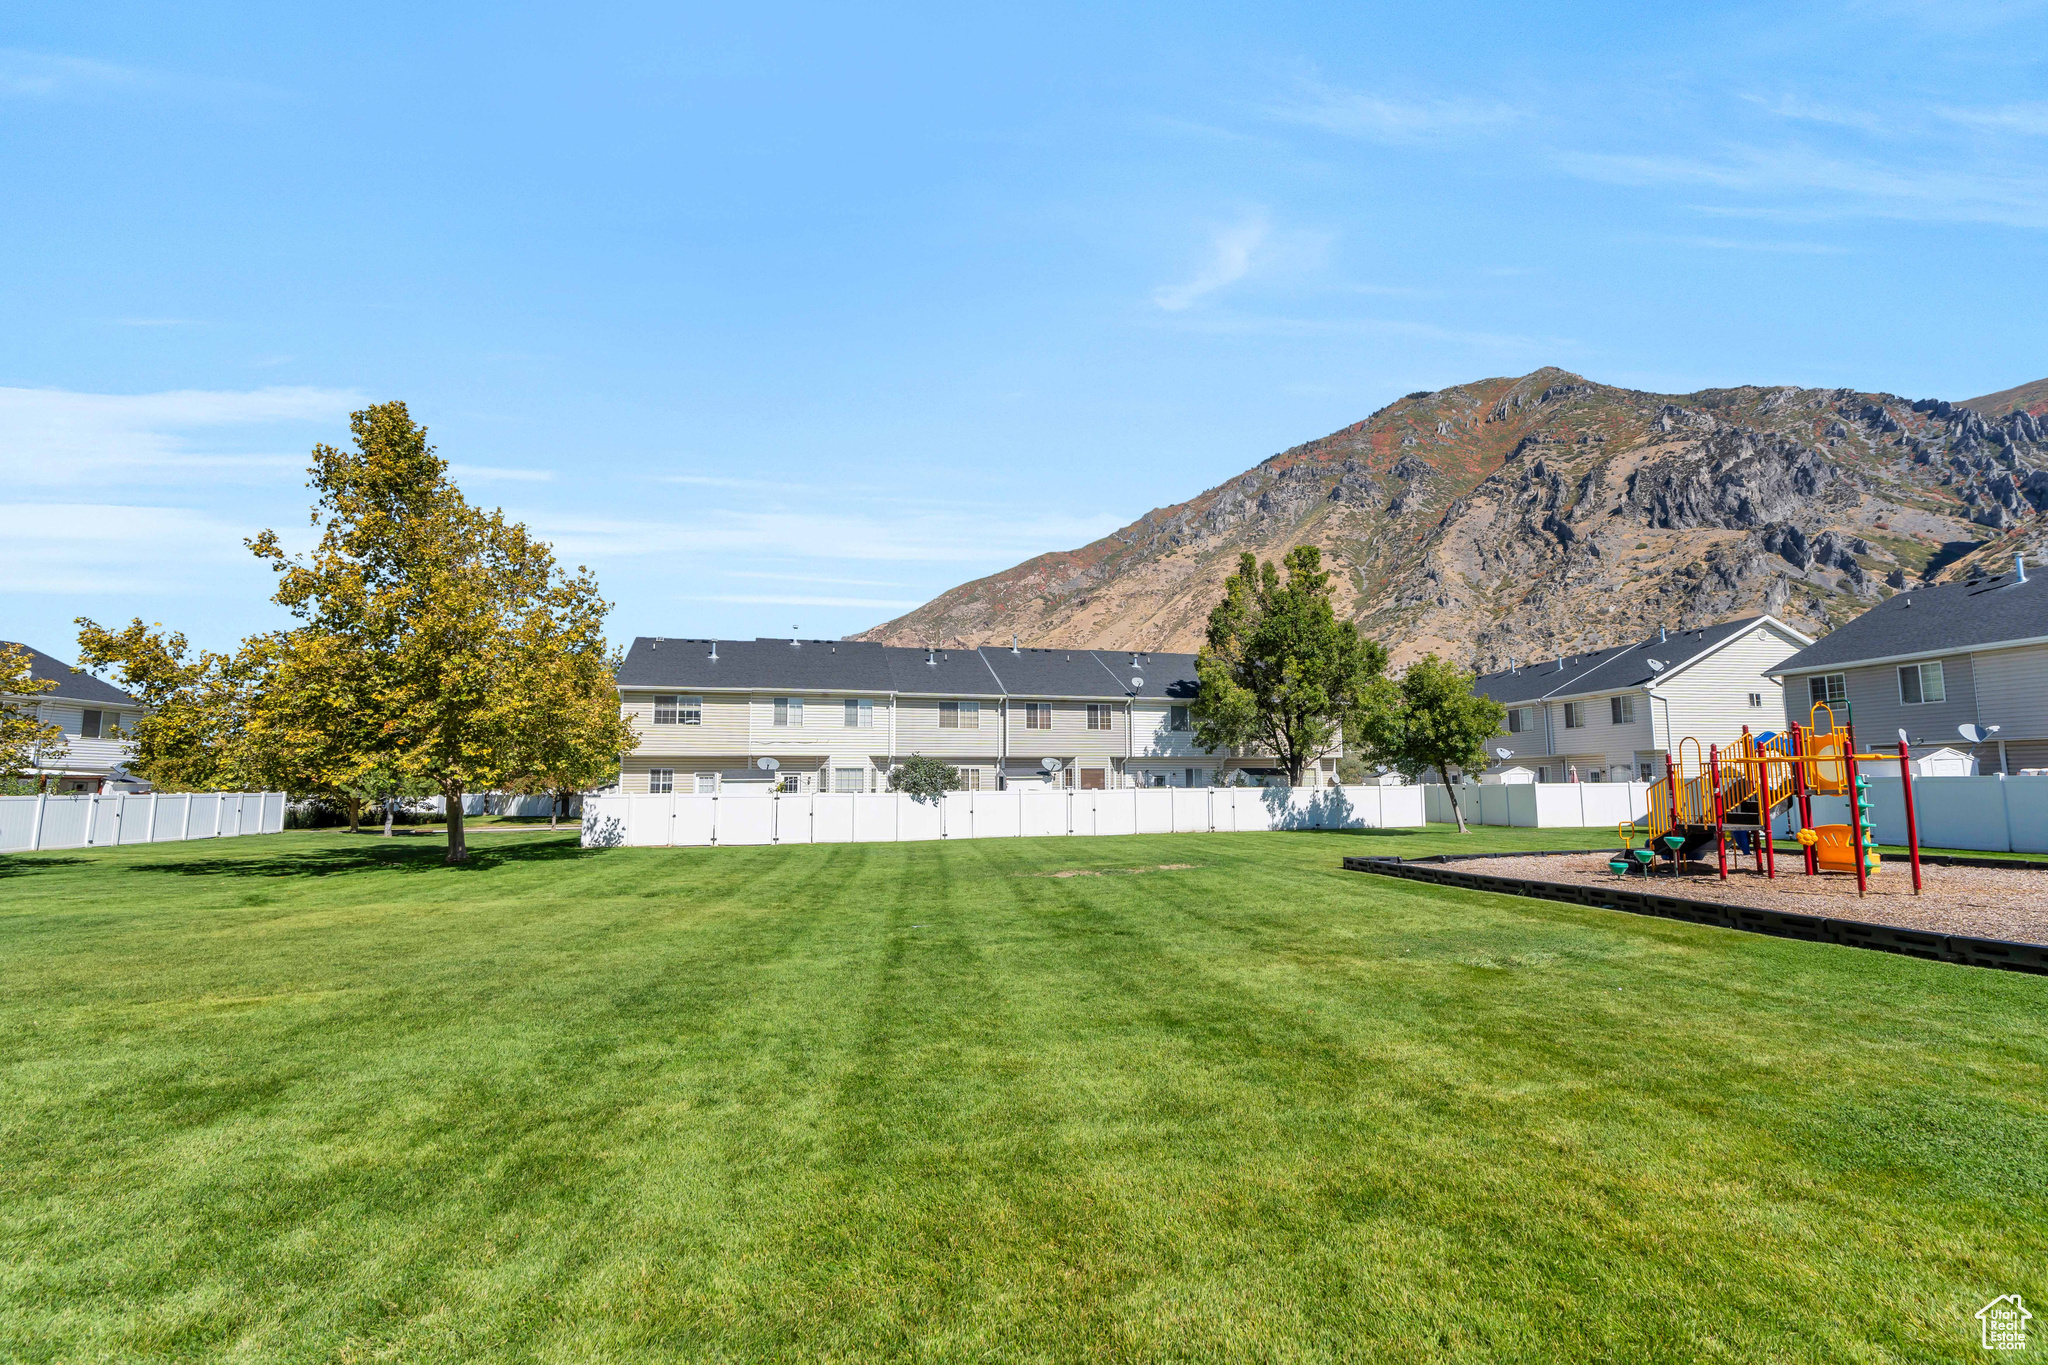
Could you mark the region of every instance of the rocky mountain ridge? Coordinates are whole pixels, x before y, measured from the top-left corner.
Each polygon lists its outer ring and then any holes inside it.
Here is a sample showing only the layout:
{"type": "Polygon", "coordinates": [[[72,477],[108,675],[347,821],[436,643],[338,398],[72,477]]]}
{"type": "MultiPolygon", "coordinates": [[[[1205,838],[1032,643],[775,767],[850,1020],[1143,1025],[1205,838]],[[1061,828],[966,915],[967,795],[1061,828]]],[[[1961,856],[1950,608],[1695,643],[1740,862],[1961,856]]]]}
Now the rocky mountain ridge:
{"type": "Polygon", "coordinates": [[[984,643],[1192,649],[1241,549],[1272,559],[1305,540],[1319,545],[1335,575],[1340,607],[1404,661],[1430,649],[1480,669],[1637,638],[1660,625],[1681,626],[1765,610],[1810,633],[1821,634],[1893,590],[1986,560],[2008,536],[2031,542],[2048,506],[2048,381],[1961,404],[1845,390],[1746,387],[1668,396],[1612,387],[1552,368],[1403,397],[1356,425],[1281,453],[1186,502],[1160,508],[1087,547],[1046,555],[960,587],[859,637],[896,643],[984,643]],[[1987,399],[2013,403],[1994,416],[1987,399]]]}

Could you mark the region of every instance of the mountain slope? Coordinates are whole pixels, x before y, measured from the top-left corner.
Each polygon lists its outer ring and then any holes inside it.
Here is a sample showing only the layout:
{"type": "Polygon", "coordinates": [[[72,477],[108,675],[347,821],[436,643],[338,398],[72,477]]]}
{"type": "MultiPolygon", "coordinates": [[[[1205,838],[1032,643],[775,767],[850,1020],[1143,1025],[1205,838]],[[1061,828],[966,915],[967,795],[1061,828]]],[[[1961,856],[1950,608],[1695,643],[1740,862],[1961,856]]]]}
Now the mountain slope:
{"type": "Polygon", "coordinates": [[[1078,549],[1048,554],[956,589],[859,637],[896,643],[952,642],[1192,649],[1241,549],[1274,559],[1303,541],[1319,545],[1335,575],[1339,607],[1404,660],[1430,649],[1481,668],[1638,637],[1652,629],[1764,609],[1818,634],[1896,587],[1935,573],[2047,505],[2048,424],[2020,409],[1990,421],[1976,408],[1843,390],[1747,387],[1674,396],[1613,388],[1552,368],[1406,397],[1348,428],[1272,457],[1240,476],[1078,549]]]}
{"type": "Polygon", "coordinates": [[[2048,378],[1960,402],[1957,406],[1968,407],[1988,417],[1999,417],[2015,410],[2024,410],[2037,418],[2048,412],[2048,378]]]}

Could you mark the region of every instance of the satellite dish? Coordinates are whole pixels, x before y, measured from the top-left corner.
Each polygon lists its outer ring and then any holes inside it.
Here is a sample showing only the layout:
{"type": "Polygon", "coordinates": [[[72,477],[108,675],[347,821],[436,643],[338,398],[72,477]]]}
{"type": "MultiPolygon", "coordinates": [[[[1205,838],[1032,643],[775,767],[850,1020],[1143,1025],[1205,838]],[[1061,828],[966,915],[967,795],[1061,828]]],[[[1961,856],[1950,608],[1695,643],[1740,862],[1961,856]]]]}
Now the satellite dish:
{"type": "Polygon", "coordinates": [[[2002,727],[1995,725],[1987,727],[1971,723],[1965,723],[1956,727],[1963,738],[1974,744],[1987,742],[1993,734],[2002,727]]]}
{"type": "Polygon", "coordinates": [[[778,759],[763,756],[756,761],[756,767],[765,772],[773,772],[779,769],[780,765],[778,759]]]}
{"type": "Polygon", "coordinates": [[[1646,661],[1653,673],[1661,673],[1666,667],[1665,663],[1654,658],[1649,658],[1646,661]]]}
{"type": "Polygon", "coordinates": [[[1130,684],[1133,690],[1143,689],[1144,684],[1144,680],[1142,676],[1133,674],[1130,680],[1130,684]]]}
{"type": "Polygon", "coordinates": [[[1048,757],[1041,759],[1041,767],[1048,772],[1058,772],[1062,766],[1062,760],[1055,758],[1048,757]]]}
{"type": "Polygon", "coordinates": [[[1514,750],[1504,747],[1498,747],[1495,751],[1496,756],[1503,761],[1513,757],[1514,750]]]}
{"type": "Polygon", "coordinates": [[[1384,764],[1375,765],[1375,771],[1379,773],[1384,773],[1388,771],[1388,766],[1384,764]]]}

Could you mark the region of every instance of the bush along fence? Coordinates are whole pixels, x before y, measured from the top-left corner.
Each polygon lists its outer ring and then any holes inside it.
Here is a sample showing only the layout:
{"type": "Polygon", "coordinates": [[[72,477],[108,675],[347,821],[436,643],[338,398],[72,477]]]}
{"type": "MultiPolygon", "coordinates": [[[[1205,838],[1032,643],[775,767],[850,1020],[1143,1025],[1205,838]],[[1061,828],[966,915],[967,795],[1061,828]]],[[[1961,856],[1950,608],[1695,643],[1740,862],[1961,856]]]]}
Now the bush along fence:
{"type": "Polygon", "coordinates": [[[1398,857],[1372,855],[1343,858],[1343,867],[1350,870],[1476,890],[1533,897],[1800,940],[1884,951],[1923,959],[2048,975],[2048,946],[1987,939],[1686,898],[1618,885],[1565,884],[1488,874],[1486,857],[1407,862],[1398,857]]]}
{"type": "Polygon", "coordinates": [[[612,795],[585,798],[581,840],[585,846],[690,846],[913,841],[941,839],[1309,829],[1420,827],[1425,823],[1421,789],[1371,787],[1299,788],[1146,788],[1095,791],[953,792],[929,801],[898,794],[745,795],[612,795]]]}
{"type": "Polygon", "coordinates": [[[287,797],[281,792],[260,793],[181,793],[0,796],[0,853],[169,842],[281,831],[284,823],[287,797]]]}

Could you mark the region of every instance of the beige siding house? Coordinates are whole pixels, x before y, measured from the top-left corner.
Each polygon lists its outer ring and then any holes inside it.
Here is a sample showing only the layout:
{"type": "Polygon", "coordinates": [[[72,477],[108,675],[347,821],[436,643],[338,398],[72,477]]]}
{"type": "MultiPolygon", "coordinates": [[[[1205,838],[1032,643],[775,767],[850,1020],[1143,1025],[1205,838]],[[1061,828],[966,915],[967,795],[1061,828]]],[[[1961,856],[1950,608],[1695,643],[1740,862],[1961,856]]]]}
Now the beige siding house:
{"type": "MultiPolygon", "coordinates": [[[[624,792],[863,792],[885,790],[890,770],[913,754],[940,758],[959,769],[969,788],[1174,786],[1285,780],[1270,756],[1212,754],[1195,746],[1187,707],[1196,693],[1193,656],[1111,651],[1034,649],[910,649],[847,641],[763,639],[747,641],[644,637],[635,641],[618,676],[621,705],[637,736],[634,751],[622,756],[620,784],[624,792]]],[[[1334,780],[1335,748],[1318,766],[1317,782],[1334,780]]]]}
{"type": "Polygon", "coordinates": [[[1804,724],[1823,703],[1839,724],[1854,726],[1857,746],[1867,752],[1895,752],[1901,730],[1915,748],[1953,747],[1974,755],[1982,773],[2048,769],[2048,583],[2016,561],[2013,571],[1960,583],[1901,591],[1774,668],[1784,683],[1785,719],[1804,724]]]}
{"type": "Polygon", "coordinates": [[[1660,635],[1636,644],[1538,662],[1478,678],[1474,690],[1509,707],[1507,729],[1488,746],[1495,756],[1490,771],[1517,765],[1535,772],[1538,781],[1604,781],[1649,780],[1663,773],[1664,757],[1689,736],[1703,746],[1732,744],[1746,728],[1753,733],[1779,728],[1784,712],[1780,683],[1769,671],[1812,641],[1769,615],[1660,635]]]}

